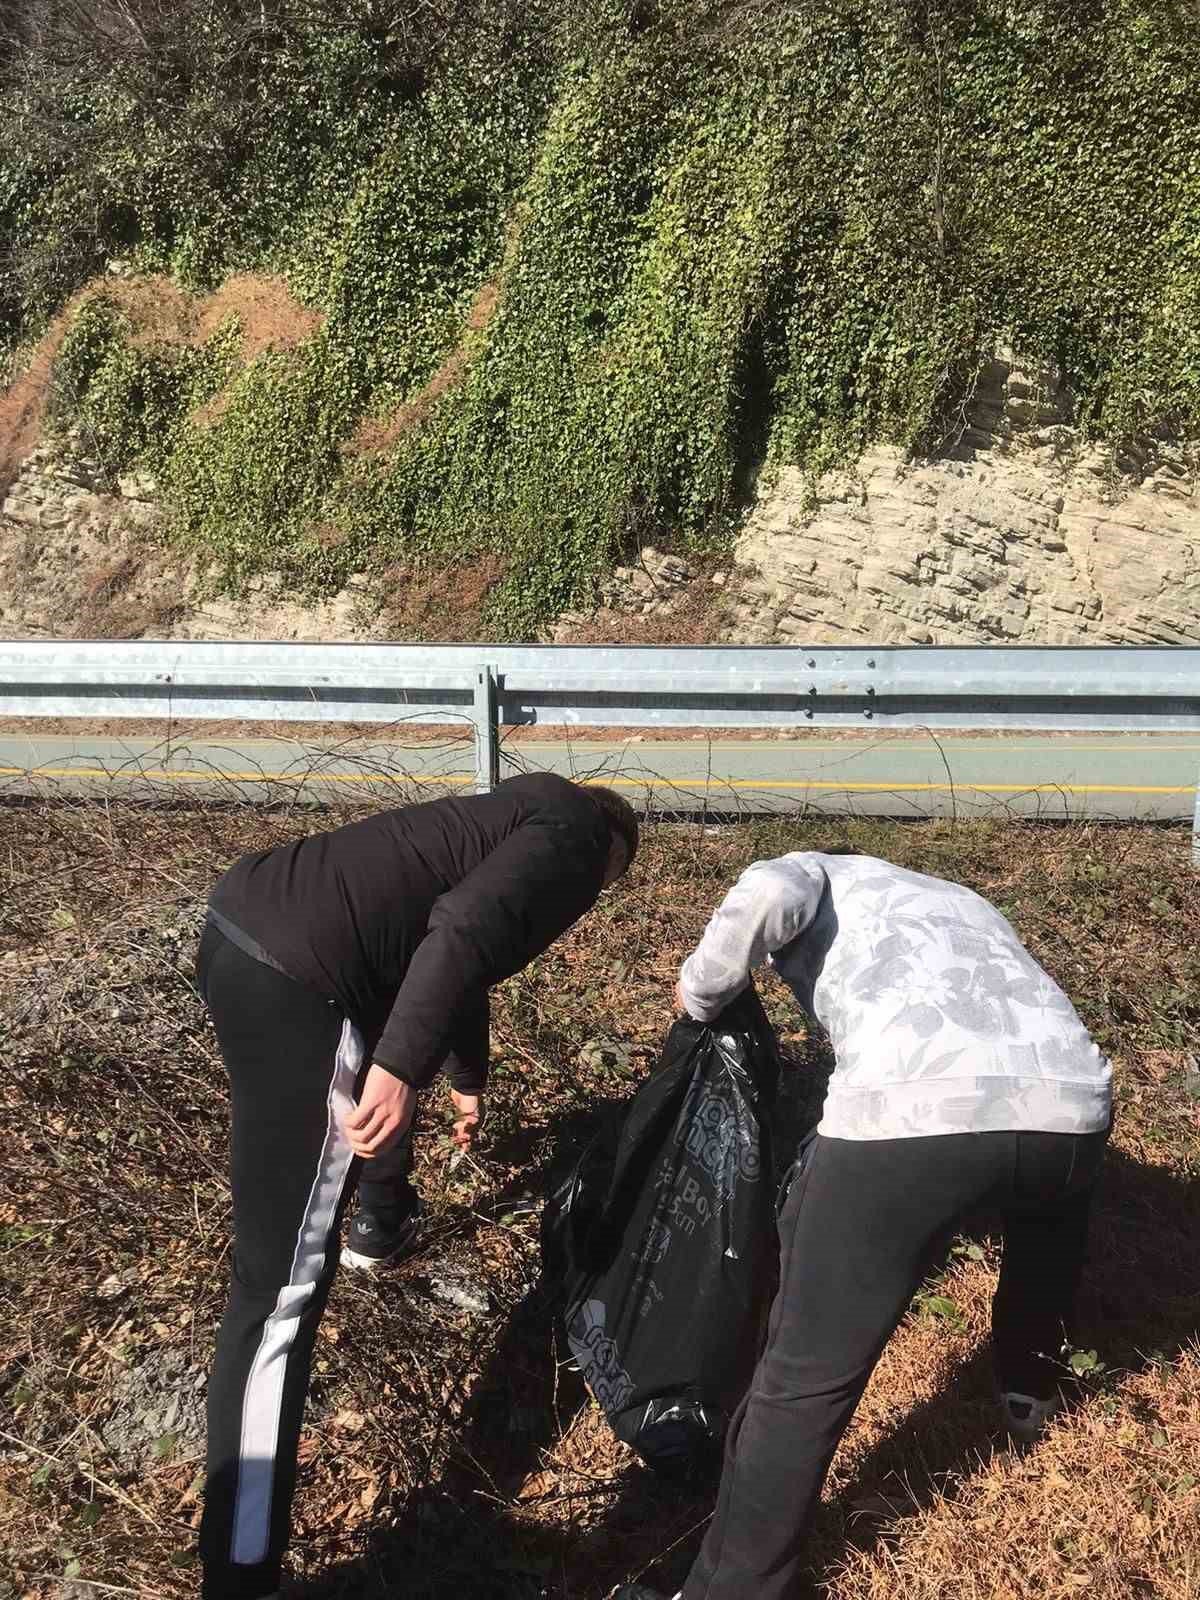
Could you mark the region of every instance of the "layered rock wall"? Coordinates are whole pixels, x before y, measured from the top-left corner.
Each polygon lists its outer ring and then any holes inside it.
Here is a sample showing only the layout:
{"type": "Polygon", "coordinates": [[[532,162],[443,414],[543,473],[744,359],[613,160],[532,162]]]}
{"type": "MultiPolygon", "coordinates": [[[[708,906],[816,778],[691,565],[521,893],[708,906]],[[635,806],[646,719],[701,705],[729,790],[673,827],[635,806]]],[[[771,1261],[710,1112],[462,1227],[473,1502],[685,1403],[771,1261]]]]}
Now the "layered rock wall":
{"type": "Polygon", "coordinates": [[[791,467],[763,492],[736,545],[736,561],[746,574],[736,600],[729,635],[745,642],[1071,643],[1200,644],[1200,503],[1196,453],[1171,441],[1144,438],[1114,462],[1109,451],[1082,447],[1052,373],[1029,373],[1012,360],[997,360],[985,374],[959,446],[945,459],[914,464],[895,448],[873,447],[851,470],[828,473],[816,483],[791,467]]]}

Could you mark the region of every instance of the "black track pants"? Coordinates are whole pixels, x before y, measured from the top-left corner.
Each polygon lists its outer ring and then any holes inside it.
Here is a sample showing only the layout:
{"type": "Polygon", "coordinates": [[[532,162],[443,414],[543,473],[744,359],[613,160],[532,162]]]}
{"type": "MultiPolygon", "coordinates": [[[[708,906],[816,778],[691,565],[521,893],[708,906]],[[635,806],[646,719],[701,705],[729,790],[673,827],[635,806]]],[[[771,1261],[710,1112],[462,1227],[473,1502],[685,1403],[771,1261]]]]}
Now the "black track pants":
{"type": "Polygon", "coordinates": [[[1005,1225],[1003,1265],[993,1307],[993,1353],[1000,1387],[1040,1398],[1049,1397],[1062,1370],[1058,1358],[1084,1260],[1089,1206],[1108,1134],[991,1132],[878,1141],[814,1139],[780,1217],[781,1275],[765,1350],[746,1398],[731,1423],[717,1508],[702,1549],[683,1590],[686,1600],[791,1600],[799,1591],[802,1543],[832,1457],[878,1359],[928,1269],[964,1214],[982,1205],[998,1205],[1005,1225]]]}
{"type": "Polygon", "coordinates": [[[409,1182],[413,1164],[413,1127],[392,1149],[359,1164],[357,1195],[359,1208],[383,1219],[388,1224],[393,1226],[420,1212],[419,1195],[409,1182]]]}
{"type": "Polygon", "coordinates": [[[235,947],[210,923],[202,939],[197,979],[213,1019],[231,1084],[234,1241],[230,1299],[219,1331],[208,1391],[207,1482],[201,1536],[205,1600],[257,1600],[278,1588],[281,1554],[287,1543],[300,1429],[315,1334],[335,1269],[341,1211],[358,1166],[342,1131],[341,1118],[351,1106],[362,1061],[362,1037],[332,1004],[235,947]]]}

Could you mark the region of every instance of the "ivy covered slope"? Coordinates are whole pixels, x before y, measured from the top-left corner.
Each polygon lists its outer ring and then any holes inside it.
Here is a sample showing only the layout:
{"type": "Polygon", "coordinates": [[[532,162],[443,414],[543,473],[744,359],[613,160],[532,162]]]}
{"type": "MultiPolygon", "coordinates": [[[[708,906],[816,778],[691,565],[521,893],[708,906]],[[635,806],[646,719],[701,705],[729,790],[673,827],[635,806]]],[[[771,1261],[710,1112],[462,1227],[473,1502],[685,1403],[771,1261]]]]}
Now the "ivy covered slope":
{"type": "Polygon", "coordinates": [[[1200,20],[1187,0],[804,0],[723,4],[673,0],[486,0],[432,0],[427,9],[376,0],[337,5],[178,0],[206,21],[182,68],[171,35],[75,75],[36,74],[38,38],[11,41],[3,123],[30,136],[0,140],[0,233],[12,241],[0,288],[9,336],[33,333],[69,299],[71,322],[57,360],[56,415],[83,423],[113,466],[146,465],[159,477],[182,532],[237,574],[271,564],[319,586],[391,560],[413,566],[499,556],[505,575],[491,597],[494,630],[519,635],[588,595],[597,576],[639,537],[704,548],[726,536],[758,465],[785,460],[818,469],[878,438],[922,448],[944,439],[984,357],[1003,340],[1061,365],[1085,426],[1103,435],[1200,426],[1200,20]],[[300,303],[320,313],[303,341],[248,357],[236,315],[199,340],[160,338],[139,321],[137,296],[88,279],[113,255],[200,292],[236,272],[282,272],[300,303]]]}

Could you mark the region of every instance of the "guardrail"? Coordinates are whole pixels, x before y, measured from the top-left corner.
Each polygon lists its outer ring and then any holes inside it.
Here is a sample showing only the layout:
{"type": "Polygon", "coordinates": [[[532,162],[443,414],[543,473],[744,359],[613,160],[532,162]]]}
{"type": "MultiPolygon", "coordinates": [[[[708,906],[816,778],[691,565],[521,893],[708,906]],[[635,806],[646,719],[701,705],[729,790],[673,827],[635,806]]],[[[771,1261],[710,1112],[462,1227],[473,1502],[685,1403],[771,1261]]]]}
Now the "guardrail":
{"type": "MultiPolygon", "coordinates": [[[[1200,731],[1200,649],[1181,647],[640,647],[241,643],[237,642],[0,642],[0,716],[45,718],[153,718],[375,723],[468,721],[475,729],[476,783],[483,789],[498,781],[500,728],[529,723],[568,727],[807,728],[855,727],[1014,730],[1200,731]]],[[[1194,823],[1200,853],[1200,793],[1194,823]]]]}

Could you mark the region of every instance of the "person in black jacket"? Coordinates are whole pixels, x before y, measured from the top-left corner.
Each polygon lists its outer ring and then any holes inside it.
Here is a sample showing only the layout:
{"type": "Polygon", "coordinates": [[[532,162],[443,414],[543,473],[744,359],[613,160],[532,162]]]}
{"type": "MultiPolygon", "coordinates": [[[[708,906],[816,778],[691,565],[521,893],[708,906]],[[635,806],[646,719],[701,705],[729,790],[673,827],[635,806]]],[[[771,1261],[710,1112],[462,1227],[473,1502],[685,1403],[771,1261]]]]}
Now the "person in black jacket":
{"type": "MultiPolygon", "coordinates": [[[[458,1143],[468,1146],[478,1123],[487,1070],[488,988],[524,967],[585,913],[632,861],[639,837],[634,812],[616,793],[543,773],[512,778],[486,794],[405,807],[241,859],[215,885],[200,949],[197,982],[212,1016],[232,1091],[233,1280],[209,1382],[207,1482],[200,1543],[206,1600],[259,1600],[276,1592],[288,1534],[300,1427],[316,1330],[335,1270],[341,1213],[356,1178],[403,1145],[421,1092],[444,1068],[456,1099],[458,1143]]],[[[405,1167],[393,1159],[370,1204],[404,1210],[405,1167]]]]}

